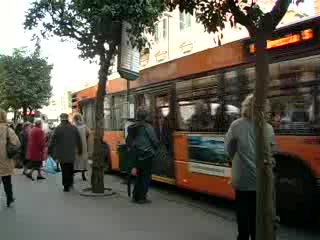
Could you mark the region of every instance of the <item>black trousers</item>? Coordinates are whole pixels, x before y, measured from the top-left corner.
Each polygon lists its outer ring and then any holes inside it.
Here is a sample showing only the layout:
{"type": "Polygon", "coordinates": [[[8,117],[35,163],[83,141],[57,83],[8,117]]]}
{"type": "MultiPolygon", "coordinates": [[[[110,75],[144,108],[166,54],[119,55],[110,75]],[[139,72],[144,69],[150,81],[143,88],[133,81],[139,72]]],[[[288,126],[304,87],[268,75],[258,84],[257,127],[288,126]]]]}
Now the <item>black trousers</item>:
{"type": "Polygon", "coordinates": [[[32,170],[36,170],[39,171],[41,169],[42,165],[42,161],[33,161],[29,160],[28,163],[27,168],[32,170]]]}
{"type": "Polygon", "coordinates": [[[236,191],[236,198],[237,214],[238,236],[237,240],[255,240],[256,230],[256,192],[254,191],[236,191]]]}
{"type": "Polygon", "coordinates": [[[65,188],[70,188],[73,184],[74,170],[73,163],[61,163],[62,177],[62,183],[65,188]]]}
{"type": "Polygon", "coordinates": [[[13,200],[13,196],[12,185],[11,176],[4,176],[3,175],[2,180],[3,183],[5,194],[6,192],[7,200],[13,200]]]}
{"type": "Polygon", "coordinates": [[[135,180],[135,183],[133,193],[133,198],[135,201],[146,200],[148,191],[149,189],[151,178],[151,171],[149,170],[145,171],[147,170],[138,169],[138,175],[135,180]]]}

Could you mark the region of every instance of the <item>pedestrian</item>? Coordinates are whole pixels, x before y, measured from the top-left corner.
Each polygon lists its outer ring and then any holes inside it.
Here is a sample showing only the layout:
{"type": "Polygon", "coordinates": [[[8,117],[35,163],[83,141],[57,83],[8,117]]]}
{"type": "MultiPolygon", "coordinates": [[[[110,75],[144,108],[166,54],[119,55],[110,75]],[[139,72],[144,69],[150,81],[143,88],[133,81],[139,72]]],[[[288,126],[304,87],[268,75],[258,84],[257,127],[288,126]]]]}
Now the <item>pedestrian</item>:
{"type": "Polygon", "coordinates": [[[23,129],[23,123],[18,123],[15,128],[15,132],[17,136],[19,136],[23,129]]]}
{"type": "MultiPolygon", "coordinates": [[[[24,158],[22,158],[22,154],[18,154],[16,157],[15,162],[15,166],[17,169],[21,169],[23,168],[23,164],[24,158]]],[[[23,129],[23,123],[19,123],[16,125],[15,132],[18,137],[19,137],[20,142],[21,144],[21,140],[20,137],[22,133],[23,129]]],[[[20,150],[21,152],[21,147],[20,150]]]]}
{"type": "Polygon", "coordinates": [[[81,114],[80,113],[76,113],[73,118],[73,122],[74,126],[78,129],[81,139],[82,147],[82,154],[77,154],[76,157],[74,164],[74,173],[76,173],[81,172],[83,181],[86,181],[87,179],[85,174],[88,169],[89,165],[88,161],[90,156],[91,159],[92,153],[92,135],[88,127],[83,123],[83,119],[81,114]]]}
{"type": "Polygon", "coordinates": [[[28,138],[27,153],[28,164],[29,172],[25,175],[29,178],[33,181],[34,181],[33,176],[33,171],[38,171],[37,180],[44,180],[45,178],[42,174],[41,169],[43,162],[46,158],[45,153],[46,148],[45,135],[44,131],[42,129],[42,122],[41,120],[37,120],[35,121],[35,125],[31,130],[28,138]]]}
{"type": "MultiPolygon", "coordinates": [[[[255,127],[253,113],[254,115],[254,99],[253,95],[249,95],[242,103],[241,118],[232,123],[227,133],[225,140],[225,149],[232,160],[232,177],[231,182],[236,194],[237,217],[238,231],[238,240],[250,240],[248,239],[255,240],[256,230],[256,150],[255,127]]],[[[265,129],[266,139],[268,146],[271,148],[274,143],[274,132],[272,126],[266,122],[265,129]]]]}
{"type": "Polygon", "coordinates": [[[111,172],[111,163],[110,148],[109,144],[107,144],[102,138],[100,142],[102,146],[102,158],[104,162],[104,172],[106,173],[111,172]]]}
{"type": "Polygon", "coordinates": [[[133,203],[147,203],[151,201],[147,199],[147,195],[151,179],[152,169],[152,164],[153,160],[156,155],[158,148],[159,142],[156,136],[156,134],[153,128],[147,121],[148,114],[146,110],[140,107],[137,112],[137,122],[134,124],[128,127],[128,132],[127,143],[130,159],[130,164],[132,169],[131,174],[136,177],[135,184],[133,192],[133,203]]]}
{"type": "Polygon", "coordinates": [[[23,174],[26,175],[27,173],[29,162],[27,158],[27,154],[28,138],[29,134],[31,130],[32,126],[30,122],[26,122],[23,124],[23,128],[21,132],[19,137],[21,144],[20,154],[20,158],[23,164],[23,174]]]}
{"type": "Polygon", "coordinates": [[[73,186],[74,164],[77,154],[82,155],[82,145],[80,136],[79,132],[76,127],[72,125],[69,121],[69,115],[63,112],[60,116],[61,122],[59,126],[55,130],[49,144],[48,153],[52,158],[56,159],[60,162],[62,173],[62,183],[64,187],[64,192],[69,192],[71,187],[73,186]]]}
{"type": "Polygon", "coordinates": [[[15,173],[15,165],[14,160],[9,158],[8,156],[7,149],[8,141],[14,146],[18,147],[20,146],[20,142],[18,137],[15,133],[13,129],[9,128],[7,124],[7,115],[5,111],[1,109],[0,110],[0,142],[1,140],[0,149],[0,176],[3,183],[5,194],[6,192],[7,203],[7,207],[10,207],[11,205],[15,200],[13,195],[12,184],[12,177],[15,173]]]}
{"type": "MultiPolygon", "coordinates": [[[[55,128],[52,123],[50,126],[49,124],[49,129],[47,135],[47,140],[48,146],[50,142],[54,132],[55,128]]],[[[55,162],[56,164],[56,166],[55,171],[57,172],[61,172],[60,165],[59,161],[56,159],[55,159],[51,156],[55,162]]]]}

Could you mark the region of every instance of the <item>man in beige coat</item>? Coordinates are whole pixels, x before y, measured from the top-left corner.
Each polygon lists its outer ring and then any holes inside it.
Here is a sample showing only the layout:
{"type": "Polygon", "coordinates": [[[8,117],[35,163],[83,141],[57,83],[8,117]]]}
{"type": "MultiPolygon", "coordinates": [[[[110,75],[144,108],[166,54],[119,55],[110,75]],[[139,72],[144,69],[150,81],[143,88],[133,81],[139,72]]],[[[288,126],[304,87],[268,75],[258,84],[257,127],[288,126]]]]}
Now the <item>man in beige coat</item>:
{"type": "Polygon", "coordinates": [[[7,139],[12,144],[16,146],[20,146],[20,142],[18,137],[12,129],[8,127],[7,122],[7,115],[5,111],[1,109],[0,110],[0,176],[2,180],[7,199],[7,207],[10,207],[11,205],[14,201],[15,200],[13,196],[11,176],[15,174],[15,164],[13,159],[9,159],[8,160],[6,144],[7,146],[7,139]]]}

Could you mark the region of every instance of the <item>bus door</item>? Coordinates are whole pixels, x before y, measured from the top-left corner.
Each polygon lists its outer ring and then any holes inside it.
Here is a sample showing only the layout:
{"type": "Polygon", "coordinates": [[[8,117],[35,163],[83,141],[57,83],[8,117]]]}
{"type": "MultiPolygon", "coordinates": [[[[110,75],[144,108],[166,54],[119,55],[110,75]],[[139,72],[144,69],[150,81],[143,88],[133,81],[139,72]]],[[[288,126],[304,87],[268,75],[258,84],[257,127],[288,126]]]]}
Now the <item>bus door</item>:
{"type": "Polygon", "coordinates": [[[155,105],[153,121],[153,125],[160,143],[159,147],[159,151],[153,165],[154,174],[160,176],[172,178],[174,177],[174,172],[173,149],[173,128],[174,130],[173,124],[171,120],[171,114],[173,114],[173,111],[171,111],[170,102],[170,95],[166,93],[166,94],[155,95],[155,105]]]}

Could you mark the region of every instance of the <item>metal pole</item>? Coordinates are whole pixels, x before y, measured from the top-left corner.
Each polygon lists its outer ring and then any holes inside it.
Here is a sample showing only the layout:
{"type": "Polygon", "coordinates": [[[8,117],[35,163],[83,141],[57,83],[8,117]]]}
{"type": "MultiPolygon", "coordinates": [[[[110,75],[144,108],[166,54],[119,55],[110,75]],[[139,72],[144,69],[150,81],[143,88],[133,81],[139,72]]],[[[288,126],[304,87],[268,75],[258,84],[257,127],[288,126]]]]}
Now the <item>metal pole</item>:
{"type": "Polygon", "coordinates": [[[168,31],[167,35],[168,41],[168,60],[170,60],[170,25],[169,20],[170,22],[170,16],[166,16],[168,17],[168,23],[167,21],[168,27],[168,31]]]}
{"type": "Polygon", "coordinates": [[[130,118],[130,80],[127,79],[127,118],[130,118]]]}

